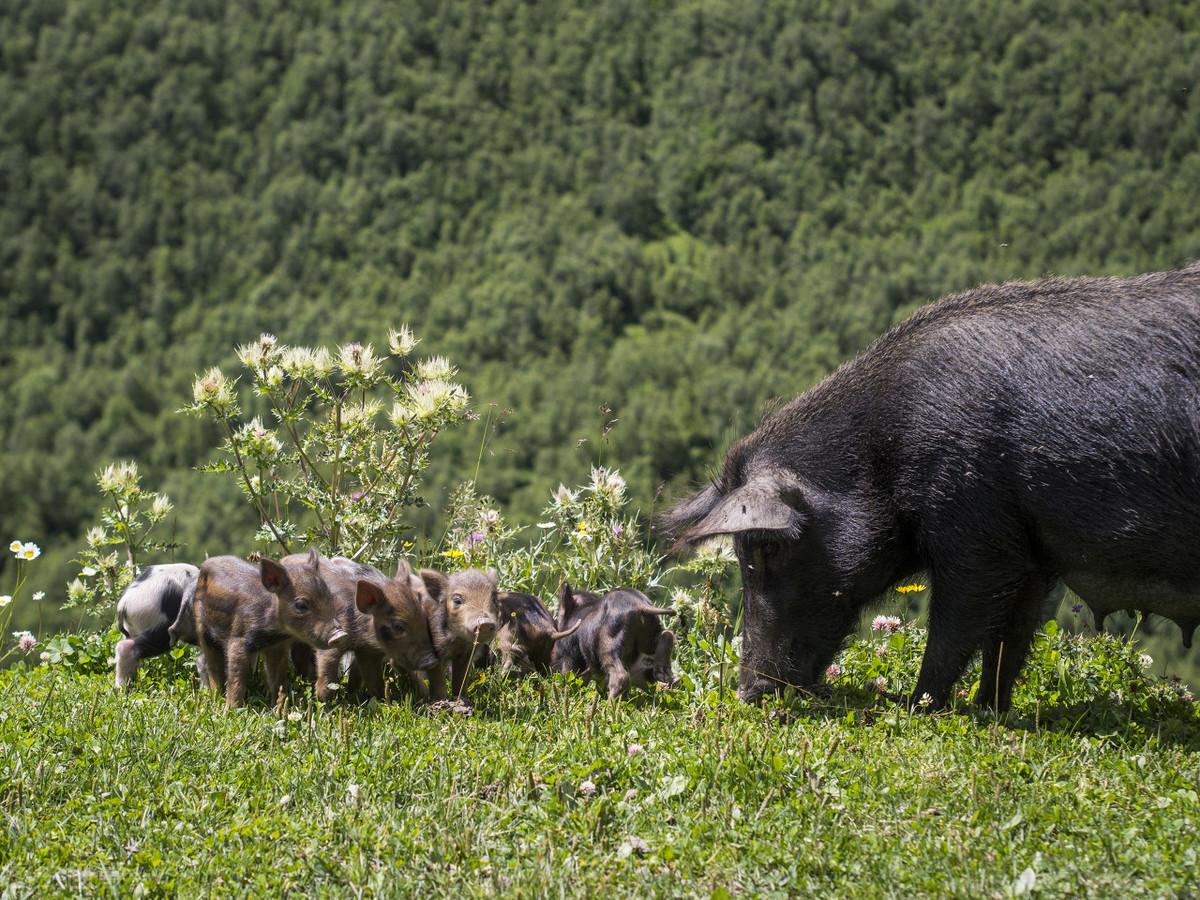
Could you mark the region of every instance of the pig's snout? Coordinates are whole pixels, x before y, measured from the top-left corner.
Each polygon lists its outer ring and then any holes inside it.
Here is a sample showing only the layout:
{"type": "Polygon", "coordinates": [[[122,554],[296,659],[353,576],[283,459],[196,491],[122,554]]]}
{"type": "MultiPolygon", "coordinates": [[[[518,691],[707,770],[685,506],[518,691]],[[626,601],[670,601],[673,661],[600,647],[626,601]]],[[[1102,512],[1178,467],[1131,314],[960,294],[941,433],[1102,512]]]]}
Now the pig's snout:
{"type": "Polygon", "coordinates": [[[435,653],[430,652],[424,656],[416,667],[418,671],[427,671],[433,669],[438,663],[438,658],[435,653]]]}
{"type": "Polygon", "coordinates": [[[494,638],[497,628],[495,619],[489,617],[477,620],[474,624],[473,631],[480,643],[485,643],[489,642],[494,638]]]}
{"type": "Polygon", "coordinates": [[[348,632],[340,627],[336,626],[331,628],[326,637],[326,642],[331,649],[343,650],[348,648],[351,638],[348,632]]]}

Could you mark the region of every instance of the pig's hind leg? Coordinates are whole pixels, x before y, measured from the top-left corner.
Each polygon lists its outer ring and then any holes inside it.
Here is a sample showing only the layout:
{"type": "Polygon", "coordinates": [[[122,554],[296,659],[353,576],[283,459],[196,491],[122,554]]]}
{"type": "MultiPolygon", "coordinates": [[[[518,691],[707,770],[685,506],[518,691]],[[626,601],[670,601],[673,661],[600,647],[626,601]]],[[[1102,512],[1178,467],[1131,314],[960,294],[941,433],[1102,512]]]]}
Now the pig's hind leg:
{"type": "Polygon", "coordinates": [[[630,684],[630,674],[622,657],[623,642],[620,635],[612,635],[604,634],[597,649],[598,667],[604,674],[607,685],[609,700],[615,699],[626,693],[630,684]]]}
{"type": "Polygon", "coordinates": [[[290,642],[284,642],[262,649],[262,653],[269,701],[273,704],[278,702],[280,694],[286,687],[291,656],[290,642]]]}
{"type": "Polygon", "coordinates": [[[654,657],[654,677],[657,682],[663,683],[669,686],[674,684],[674,678],[672,668],[672,659],[675,643],[675,636],[672,631],[664,629],[657,639],[654,657]]]}
{"type": "Polygon", "coordinates": [[[132,638],[125,639],[118,643],[115,653],[116,661],[115,683],[118,688],[127,687],[135,676],[141,660],[166,653],[171,645],[167,623],[149,629],[132,638]]]}

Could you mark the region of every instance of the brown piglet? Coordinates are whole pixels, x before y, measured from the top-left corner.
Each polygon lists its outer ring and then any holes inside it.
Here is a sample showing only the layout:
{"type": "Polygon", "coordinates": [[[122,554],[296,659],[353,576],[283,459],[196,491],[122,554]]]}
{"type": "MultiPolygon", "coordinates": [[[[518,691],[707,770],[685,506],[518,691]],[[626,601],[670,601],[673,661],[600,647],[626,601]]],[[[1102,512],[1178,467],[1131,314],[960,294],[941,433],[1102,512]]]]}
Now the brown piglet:
{"type": "Polygon", "coordinates": [[[269,695],[274,701],[286,678],[291,642],[299,641],[319,649],[344,648],[351,637],[341,623],[338,607],[320,571],[320,556],[315,549],[304,555],[292,555],[283,563],[264,558],[256,565],[234,556],[211,557],[201,565],[192,606],[198,640],[205,660],[210,685],[214,691],[224,691],[229,709],[244,704],[248,679],[256,654],[263,654],[269,695]]]}
{"type": "Polygon", "coordinates": [[[452,693],[460,698],[476,648],[488,645],[496,634],[499,616],[497,589],[497,574],[495,570],[466,569],[448,576],[436,570],[422,569],[420,575],[426,589],[430,628],[435,650],[439,658],[438,664],[429,671],[430,691],[435,700],[446,700],[446,669],[450,671],[452,693]]]}
{"type": "Polygon", "coordinates": [[[384,696],[384,662],[390,660],[395,667],[408,673],[416,684],[421,684],[416,674],[436,667],[438,662],[428,624],[428,611],[422,601],[424,585],[405,560],[400,561],[394,578],[389,578],[375,568],[340,556],[321,561],[322,573],[340,608],[349,639],[343,647],[316,651],[316,696],[324,702],[332,696],[331,684],[337,680],[342,659],[346,651],[354,652],[354,661],[350,669],[351,681],[360,683],[373,697],[384,696]]]}

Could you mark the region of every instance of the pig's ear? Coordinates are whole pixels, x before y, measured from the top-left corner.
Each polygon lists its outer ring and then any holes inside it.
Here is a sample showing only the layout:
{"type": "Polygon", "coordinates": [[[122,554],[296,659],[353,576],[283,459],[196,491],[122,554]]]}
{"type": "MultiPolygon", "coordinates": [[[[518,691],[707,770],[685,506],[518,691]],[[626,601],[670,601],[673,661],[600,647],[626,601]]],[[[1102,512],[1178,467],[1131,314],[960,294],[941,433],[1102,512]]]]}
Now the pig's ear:
{"type": "Polygon", "coordinates": [[[804,523],[800,507],[802,497],[798,484],[776,474],[763,474],[722,496],[711,486],[683,503],[665,519],[670,524],[675,524],[678,545],[690,545],[713,536],[758,531],[797,534],[804,523]]]}
{"type": "Polygon", "coordinates": [[[494,568],[489,568],[485,573],[489,580],[491,581],[493,588],[496,588],[498,584],[498,571],[494,568]]]}
{"type": "Polygon", "coordinates": [[[356,594],[355,603],[358,610],[363,613],[373,613],[379,610],[385,601],[385,595],[379,586],[369,581],[359,580],[356,585],[356,594]]]}
{"type": "Polygon", "coordinates": [[[320,557],[319,551],[314,547],[310,549],[310,550],[307,556],[307,562],[310,567],[315,570],[319,569],[320,557]]]}
{"type": "Polygon", "coordinates": [[[277,562],[263,557],[260,561],[260,576],[263,586],[269,591],[277,594],[290,587],[291,581],[286,569],[277,562]]]}
{"type": "Polygon", "coordinates": [[[394,580],[408,583],[412,575],[412,569],[408,562],[401,557],[398,561],[394,580]]]}
{"type": "Polygon", "coordinates": [[[420,569],[420,576],[424,584],[427,591],[434,600],[438,601],[442,601],[447,591],[448,585],[448,579],[444,574],[436,570],[428,569],[420,569]]]}

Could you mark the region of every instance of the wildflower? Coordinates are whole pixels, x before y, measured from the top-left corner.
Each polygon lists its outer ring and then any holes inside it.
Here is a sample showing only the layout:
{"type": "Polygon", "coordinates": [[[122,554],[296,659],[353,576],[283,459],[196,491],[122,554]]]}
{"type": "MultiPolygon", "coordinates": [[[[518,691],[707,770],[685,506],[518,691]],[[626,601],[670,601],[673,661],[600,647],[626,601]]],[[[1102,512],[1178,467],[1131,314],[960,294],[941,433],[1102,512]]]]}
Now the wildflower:
{"type": "Polygon", "coordinates": [[[37,644],[37,640],[31,632],[27,631],[20,631],[18,632],[13,632],[13,637],[17,639],[19,649],[24,653],[29,653],[37,644]]]}
{"type": "Polygon", "coordinates": [[[629,788],[626,792],[624,796],[624,801],[627,803],[632,802],[636,798],[637,794],[637,790],[633,788],[629,788]]]}
{"type": "Polygon", "coordinates": [[[622,536],[624,532],[623,526],[618,522],[614,522],[611,526],[611,531],[613,538],[619,540],[622,536]]]}
{"type": "MultiPolygon", "coordinates": [[[[85,599],[88,595],[88,588],[79,578],[75,578],[68,586],[67,590],[69,599],[74,602],[79,602],[85,599]]],[[[96,574],[93,569],[92,574],[96,574]]]]}
{"type": "Polygon", "coordinates": [[[6,607],[11,603],[13,599],[11,595],[0,595],[0,608],[6,607]]]}
{"type": "Polygon", "coordinates": [[[451,548],[441,553],[443,557],[454,560],[460,559],[464,558],[465,554],[461,549],[455,548],[451,548]]]}
{"type": "Polygon", "coordinates": [[[232,385],[218,367],[213,367],[195,381],[193,385],[193,396],[196,403],[210,406],[218,412],[231,412],[234,406],[234,397],[232,385]]]}
{"type": "Polygon", "coordinates": [[[551,521],[543,522],[536,523],[536,527],[543,530],[552,529],[556,527],[556,523],[551,521]]]}
{"type": "Polygon", "coordinates": [[[342,423],[345,428],[364,427],[370,426],[379,411],[380,407],[377,401],[369,401],[364,403],[347,405],[342,409],[342,423]]]}
{"type": "Polygon", "coordinates": [[[302,714],[299,710],[294,710],[289,712],[287,717],[289,721],[296,722],[302,720],[302,714]]]}
{"type": "Polygon", "coordinates": [[[586,520],[582,520],[576,524],[576,532],[582,535],[587,535],[589,531],[589,525],[586,520]]]}
{"type": "Polygon", "coordinates": [[[312,376],[316,373],[315,354],[311,348],[303,347],[290,347],[283,355],[280,363],[284,372],[294,378],[303,378],[312,376]]]}
{"type": "Polygon", "coordinates": [[[281,808],[286,808],[290,805],[291,801],[291,795],[285,794],[280,800],[280,804],[281,808]]]}
{"type": "Polygon", "coordinates": [[[19,554],[24,545],[22,541],[18,540],[14,540],[10,545],[9,550],[15,554],[19,554]]]}
{"type": "Polygon", "coordinates": [[[312,365],[314,374],[318,376],[324,376],[329,374],[333,368],[333,363],[331,355],[328,349],[324,347],[319,347],[314,351],[312,359],[312,365]]]}
{"type": "Polygon", "coordinates": [[[887,643],[881,643],[876,646],[875,651],[876,655],[880,658],[884,658],[887,654],[889,649],[887,643]]]}
{"type": "Polygon", "coordinates": [[[254,456],[269,457],[276,455],[281,451],[282,445],[272,430],[264,426],[260,418],[255,417],[237,432],[237,440],[254,456]]]}
{"type": "Polygon", "coordinates": [[[45,597],[45,591],[36,591],[32,596],[32,601],[42,601],[45,597]]]}
{"type": "Polygon", "coordinates": [[[592,470],[591,476],[592,480],[592,492],[597,495],[610,501],[615,506],[623,503],[626,483],[622,476],[614,470],[610,470],[604,467],[597,467],[592,470]]]}
{"type": "Polygon", "coordinates": [[[899,617],[895,616],[890,616],[878,615],[873,620],[871,625],[872,631],[882,632],[886,634],[891,634],[901,629],[902,623],[899,617]]]}
{"type": "Polygon", "coordinates": [[[1082,609],[1082,603],[1075,603],[1071,605],[1071,612],[1074,614],[1078,614],[1082,609]]]}
{"type": "Polygon", "coordinates": [[[23,544],[21,551],[17,554],[19,559],[29,560],[33,560],[37,558],[41,555],[41,551],[37,544],[30,542],[23,544]]]}
{"type": "Polygon", "coordinates": [[[841,667],[836,663],[832,663],[827,668],[825,672],[826,676],[830,681],[835,680],[841,676],[843,671],[841,667]]]}
{"type": "Polygon", "coordinates": [[[1149,669],[1154,663],[1153,657],[1144,653],[1139,655],[1138,659],[1139,663],[1143,669],[1149,669]]]}
{"type": "Polygon", "coordinates": [[[50,661],[50,656],[49,652],[42,651],[39,656],[40,661],[44,663],[50,661]]]}
{"type": "Polygon", "coordinates": [[[631,758],[640,755],[643,751],[643,746],[639,743],[634,743],[627,746],[627,756],[631,758]]]}
{"type": "Polygon", "coordinates": [[[931,695],[927,692],[923,692],[917,704],[923,708],[927,708],[932,705],[933,699],[931,695]]]}
{"type": "Polygon", "coordinates": [[[96,575],[98,570],[91,566],[87,566],[80,570],[83,576],[90,577],[96,575]]]}
{"type": "Polygon", "coordinates": [[[392,354],[401,357],[408,356],[419,342],[406,323],[398,329],[390,329],[388,333],[389,349],[392,354]]]}
{"type": "Polygon", "coordinates": [[[465,547],[468,551],[485,542],[485,537],[483,533],[478,531],[472,531],[466,538],[464,542],[465,547]]]}
{"type": "Polygon", "coordinates": [[[249,369],[257,373],[262,370],[275,354],[277,343],[275,336],[264,332],[257,342],[242,345],[237,348],[237,354],[240,361],[249,369]]]}
{"type": "Polygon", "coordinates": [[[403,403],[398,402],[393,405],[392,411],[389,415],[390,422],[398,428],[403,428],[412,422],[415,417],[415,413],[413,409],[403,403]]]}
{"type": "Polygon", "coordinates": [[[416,418],[425,420],[435,418],[440,412],[460,413],[469,401],[469,394],[459,385],[441,380],[430,380],[407,386],[407,393],[413,413],[416,418]]]}
{"type": "Polygon", "coordinates": [[[887,678],[883,676],[878,676],[872,683],[872,687],[876,692],[881,694],[885,692],[888,683],[887,678]]]}
{"type": "Polygon", "coordinates": [[[168,514],[173,508],[173,505],[168,496],[161,494],[156,494],[152,502],[150,514],[152,518],[161,518],[168,514]]]}
{"type": "Polygon", "coordinates": [[[899,593],[904,594],[915,592],[920,592],[926,590],[926,585],[918,583],[912,583],[898,586],[894,589],[899,593]]]}
{"type": "Polygon", "coordinates": [[[415,372],[418,379],[426,381],[444,381],[452,377],[457,372],[446,358],[441,356],[436,356],[420,362],[415,366],[415,372]]]}
{"type": "Polygon", "coordinates": [[[595,784],[589,780],[585,780],[579,784],[579,792],[585,796],[590,797],[596,793],[597,789],[595,784]]]}
{"type": "Polygon", "coordinates": [[[86,541],[89,547],[94,548],[104,543],[107,539],[107,535],[105,531],[102,527],[97,526],[90,528],[86,534],[86,541]]]}
{"type": "Polygon", "coordinates": [[[263,380],[268,387],[277,389],[283,386],[285,378],[285,371],[279,366],[272,366],[266,373],[263,380]]]}
{"type": "Polygon", "coordinates": [[[572,505],[577,501],[577,496],[575,492],[565,486],[561,482],[553,497],[553,505],[558,508],[572,505]]]}
{"type": "Polygon", "coordinates": [[[500,513],[494,509],[485,509],[480,514],[480,523],[485,529],[495,527],[500,521],[500,513]]]}
{"type": "Polygon", "coordinates": [[[365,378],[371,377],[378,371],[381,361],[376,357],[370,344],[364,346],[360,343],[354,342],[342,346],[339,351],[338,366],[346,376],[359,376],[365,378]]]}
{"type": "Polygon", "coordinates": [[[130,461],[119,461],[109,465],[101,472],[97,476],[98,485],[102,492],[116,494],[136,489],[139,479],[139,471],[136,462],[130,461]]]}

